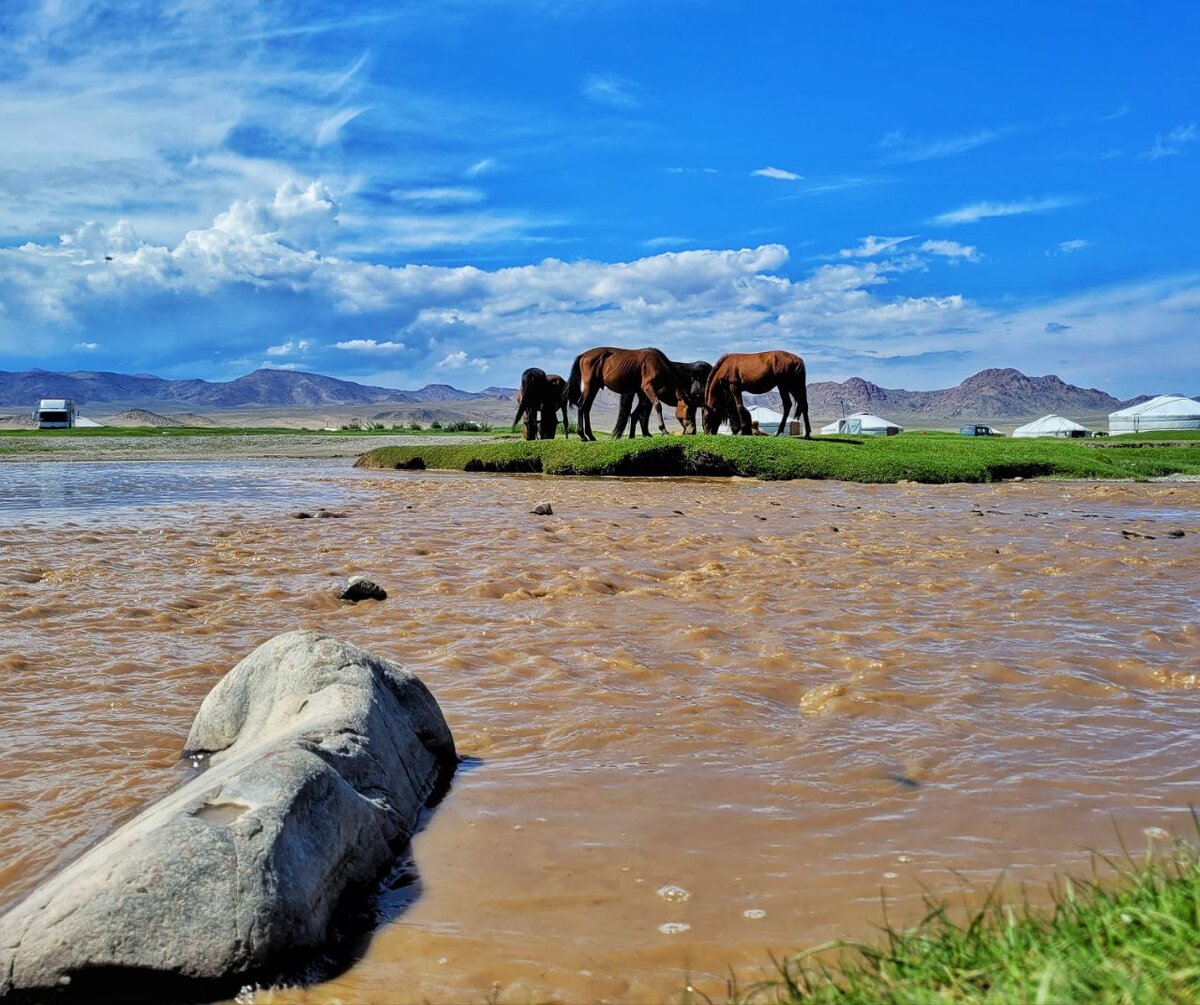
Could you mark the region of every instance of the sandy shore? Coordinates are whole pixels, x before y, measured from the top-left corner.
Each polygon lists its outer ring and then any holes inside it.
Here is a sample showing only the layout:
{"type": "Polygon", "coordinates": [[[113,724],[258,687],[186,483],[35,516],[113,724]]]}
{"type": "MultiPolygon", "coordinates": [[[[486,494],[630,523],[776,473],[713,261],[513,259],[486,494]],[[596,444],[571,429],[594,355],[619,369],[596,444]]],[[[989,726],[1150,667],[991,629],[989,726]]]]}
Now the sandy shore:
{"type": "Polygon", "coordinates": [[[476,443],[480,437],[461,436],[380,435],[370,436],[252,434],[240,434],[183,436],[179,435],[112,437],[76,436],[14,437],[0,439],[0,462],[39,461],[156,461],[244,459],[354,458],[369,450],[384,446],[476,443]]]}

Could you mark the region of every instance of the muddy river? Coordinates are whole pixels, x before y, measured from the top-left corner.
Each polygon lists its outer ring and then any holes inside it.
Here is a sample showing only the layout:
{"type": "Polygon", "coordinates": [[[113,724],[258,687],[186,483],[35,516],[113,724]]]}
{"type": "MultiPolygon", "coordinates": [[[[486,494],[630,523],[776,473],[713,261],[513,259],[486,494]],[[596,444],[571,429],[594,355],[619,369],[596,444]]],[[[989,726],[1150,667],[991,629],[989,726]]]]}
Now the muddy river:
{"type": "Polygon", "coordinates": [[[390,896],[383,923],[353,967],[322,985],[244,996],[258,1002],[673,1000],[689,982],[718,997],[732,968],[744,982],[763,975],[768,954],[873,930],[884,894],[896,916],[916,911],[922,886],[946,893],[1005,880],[1038,891],[1056,870],[1088,871],[1088,849],[1138,848],[1192,828],[1187,805],[1200,802],[1200,484],[1019,484],[935,487],[734,481],[582,480],[350,471],[343,462],[297,464],[0,466],[0,903],[9,903],[181,777],[177,757],[196,708],[220,676],[260,641],[299,625],[328,631],[411,666],[435,692],[466,759],[451,792],[413,843],[414,884],[390,896]],[[331,596],[336,582],[361,571],[386,586],[389,600],[347,607],[331,596]],[[342,519],[294,519],[292,511],[325,505],[342,519]],[[528,512],[548,500],[553,517],[528,512]]]}

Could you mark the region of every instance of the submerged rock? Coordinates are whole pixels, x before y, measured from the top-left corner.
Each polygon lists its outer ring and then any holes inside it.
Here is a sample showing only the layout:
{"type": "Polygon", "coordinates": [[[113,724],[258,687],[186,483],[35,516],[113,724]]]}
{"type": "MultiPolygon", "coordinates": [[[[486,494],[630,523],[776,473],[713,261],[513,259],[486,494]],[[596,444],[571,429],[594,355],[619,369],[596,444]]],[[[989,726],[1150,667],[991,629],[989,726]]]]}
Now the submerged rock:
{"type": "Polygon", "coordinates": [[[387,592],[372,580],[363,576],[355,576],[350,578],[338,594],[339,599],[345,600],[354,603],[364,600],[383,600],[387,598],[387,592]]]}
{"type": "Polygon", "coordinates": [[[534,515],[544,516],[553,515],[553,511],[552,506],[548,503],[538,504],[531,512],[534,515]]]}
{"type": "Polygon", "coordinates": [[[326,943],[335,923],[347,908],[369,906],[371,890],[410,838],[422,808],[447,781],[456,763],[454,741],[434,698],[416,676],[355,646],[310,631],[280,634],[254,651],[221,680],[204,701],[188,737],[185,753],[208,760],[208,769],[114,832],[0,918],[0,994],[41,1000],[49,990],[85,1001],[113,995],[128,998],[228,997],[244,980],[269,977],[308,959],[326,943]]]}

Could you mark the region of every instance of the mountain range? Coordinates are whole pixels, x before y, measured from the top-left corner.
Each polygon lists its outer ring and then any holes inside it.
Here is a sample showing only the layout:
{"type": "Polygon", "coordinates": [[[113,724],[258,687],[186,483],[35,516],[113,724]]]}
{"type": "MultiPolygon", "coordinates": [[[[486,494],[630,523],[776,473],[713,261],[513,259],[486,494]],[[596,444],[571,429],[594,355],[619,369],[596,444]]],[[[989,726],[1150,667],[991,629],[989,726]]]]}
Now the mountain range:
{"type": "MultiPolygon", "coordinates": [[[[467,417],[479,407],[495,411],[498,403],[513,401],[515,388],[493,386],[472,393],[446,384],[430,384],[413,391],[367,385],[313,373],[262,368],[231,381],[173,380],[150,376],[91,371],[54,372],[43,370],[0,372],[0,406],[29,411],[41,397],[71,397],[79,407],[96,411],[98,406],[154,407],[165,410],[333,407],[349,408],[384,404],[458,409],[467,417]]],[[[1021,419],[1053,412],[1068,415],[1100,414],[1146,399],[1146,395],[1123,401],[1098,389],[1073,386],[1052,375],[1032,377],[1012,368],[983,370],[952,388],[929,391],[892,390],[857,377],[841,382],[815,382],[809,385],[810,415],[823,420],[858,411],[949,419],[1021,419]]],[[[756,397],[761,404],[778,404],[775,393],[756,397]]]]}

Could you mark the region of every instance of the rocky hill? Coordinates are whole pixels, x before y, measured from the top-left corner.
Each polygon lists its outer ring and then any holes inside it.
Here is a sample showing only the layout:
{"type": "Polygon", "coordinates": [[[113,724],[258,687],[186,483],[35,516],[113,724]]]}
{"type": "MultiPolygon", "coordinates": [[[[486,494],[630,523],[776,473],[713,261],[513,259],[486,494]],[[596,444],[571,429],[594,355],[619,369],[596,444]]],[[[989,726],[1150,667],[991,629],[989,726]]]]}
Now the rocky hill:
{"type": "Polygon", "coordinates": [[[423,404],[512,398],[516,389],[491,388],[483,392],[468,392],[443,384],[432,384],[416,390],[404,390],[367,385],[312,373],[267,369],[261,369],[230,381],[170,380],[148,375],[132,375],[94,371],[54,372],[43,370],[16,372],[0,371],[0,407],[32,408],[40,397],[72,397],[78,406],[115,405],[225,409],[244,407],[270,408],[367,405],[387,402],[423,404]]]}
{"type": "MultiPolygon", "coordinates": [[[[383,406],[376,414],[395,421],[412,418],[450,420],[458,418],[506,421],[516,389],[496,386],[472,393],[446,384],[431,384],[414,391],[367,385],[313,373],[263,369],[227,382],[169,380],[153,376],[84,371],[61,373],[38,370],[15,373],[0,371],[0,406],[27,413],[40,397],[71,397],[84,409],[102,405],[131,407],[176,413],[184,410],[257,408],[288,409],[383,406]]],[[[896,419],[1016,421],[1055,412],[1070,416],[1105,414],[1146,396],[1123,402],[1101,390],[1074,386],[1053,375],[1030,377],[1012,368],[983,370],[952,388],[928,391],[888,389],[858,377],[842,382],[815,382],[809,385],[810,415],[825,420],[856,411],[875,411],[896,419]]],[[[777,393],[747,399],[778,407],[777,393]]],[[[605,398],[600,410],[616,405],[605,398]]]]}
{"type": "MultiPolygon", "coordinates": [[[[952,388],[928,391],[888,389],[858,377],[842,382],[814,382],[809,385],[810,414],[814,417],[829,418],[860,411],[875,412],[887,415],[923,416],[934,419],[1018,420],[1053,413],[1076,415],[1107,413],[1146,397],[1140,396],[1127,402],[1094,388],[1083,388],[1068,384],[1055,375],[1030,377],[1015,369],[985,369],[952,388]]],[[[778,405],[778,395],[761,396],[765,404],[778,405]]]]}

